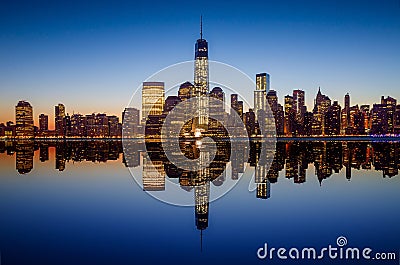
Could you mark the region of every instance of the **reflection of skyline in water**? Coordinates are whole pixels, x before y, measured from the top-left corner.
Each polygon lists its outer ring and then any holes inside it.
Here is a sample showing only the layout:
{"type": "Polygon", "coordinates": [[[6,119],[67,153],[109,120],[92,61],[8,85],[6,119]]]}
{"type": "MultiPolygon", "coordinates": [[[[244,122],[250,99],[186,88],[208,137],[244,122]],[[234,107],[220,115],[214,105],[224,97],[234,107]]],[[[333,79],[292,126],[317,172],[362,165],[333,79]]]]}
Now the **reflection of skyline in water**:
{"type": "MultiPolygon", "coordinates": [[[[272,183],[278,182],[278,173],[284,169],[286,179],[293,179],[293,183],[302,183],[306,181],[308,166],[313,163],[315,169],[315,175],[321,183],[325,179],[344,170],[346,171],[346,179],[351,179],[351,169],[360,169],[381,171],[383,178],[397,176],[400,165],[398,152],[399,142],[315,141],[281,141],[276,143],[276,148],[270,169],[259,174],[266,174],[268,180],[272,183]]],[[[159,143],[145,145],[144,141],[132,141],[125,146],[129,152],[123,152],[122,141],[100,141],[46,141],[42,142],[34,141],[0,141],[0,152],[9,155],[16,155],[16,170],[21,174],[27,174],[34,168],[33,157],[39,149],[39,162],[44,162],[52,159],[49,154],[49,148],[55,148],[55,168],[60,171],[66,170],[66,165],[71,162],[89,161],[94,162],[106,162],[110,160],[118,160],[122,154],[122,161],[125,166],[133,168],[143,166],[146,160],[144,155],[147,148],[147,156],[153,164],[160,164],[159,171],[169,178],[179,178],[180,186],[196,186],[195,180],[189,171],[182,170],[168,161],[159,143]]],[[[231,167],[231,180],[237,180],[244,171],[246,163],[251,167],[256,167],[260,162],[261,145],[253,140],[250,144],[249,156],[245,158],[243,153],[234,152],[229,158],[230,146],[222,142],[218,143],[218,151],[209,168],[209,178],[216,187],[223,184],[226,178],[225,166],[230,163],[231,167]]],[[[191,144],[185,144],[180,147],[186,157],[196,158],[198,150],[191,144]]]]}
{"type": "MultiPolygon", "coordinates": [[[[121,141],[49,141],[43,142],[31,141],[9,142],[0,141],[0,152],[9,155],[15,155],[15,168],[21,174],[28,174],[34,168],[34,156],[39,155],[39,162],[54,161],[54,168],[60,171],[68,170],[68,163],[85,161],[98,162],[116,161],[120,159],[126,167],[138,168],[143,171],[143,190],[164,192],[166,178],[177,180],[182,189],[189,192],[193,190],[195,206],[195,223],[197,228],[202,231],[208,227],[210,186],[218,187],[224,184],[228,178],[236,182],[245,169],[246,165],[255,169],[256,198],[267,199],[271,197],[271,188],[278,180],[281,171],[281,175],[297,184],[306,183],[309,174],[316,177],[322,186],[324,180],[338,173],[343,170],[347,179],[352,180],[352,170],[357,169],[381,171],[383,178],[397,176],[400,163],[398,152],[399,142],[371,142],[309,141],[303,141],[277,142],[276,149],[269,171],[260,161],[261,147],[258,142],[250,142],[250,148],[248,157],[244,156],[245,152],[235,152],[230,155],[228,142],[219,142],[216,155],[205,175],[200,176],[193,172],[178,168],[168,161],[159,143],[146,144],[142,141],[132,141],[128,144],[124,143],[125,153],[121,141]],[[310,172],[310,164],[314,166],[315,172],[310,172]],[[49,153],[49,148],[54,148],[55,154],[49,153]],[[224,171],[229,164],[231,171],[224,171]]],[[[198,149],[191,144],[186,143],[181,146],[182,151],[188,158],[195,158],[199,156],[198,149]]]]}

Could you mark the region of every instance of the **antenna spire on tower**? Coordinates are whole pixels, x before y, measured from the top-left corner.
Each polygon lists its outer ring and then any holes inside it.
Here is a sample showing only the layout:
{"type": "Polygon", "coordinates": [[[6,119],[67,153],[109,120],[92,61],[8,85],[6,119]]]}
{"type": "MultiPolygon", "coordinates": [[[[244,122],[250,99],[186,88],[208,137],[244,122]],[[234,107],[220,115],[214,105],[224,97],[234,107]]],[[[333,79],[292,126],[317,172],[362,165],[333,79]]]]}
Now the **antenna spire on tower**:
{"type": "Polygon", "coordinates": [[[200,21],[200,39],[202,39],[202,34],[203,36],[202,29],[202,16],[201,14],[200,21]]]}

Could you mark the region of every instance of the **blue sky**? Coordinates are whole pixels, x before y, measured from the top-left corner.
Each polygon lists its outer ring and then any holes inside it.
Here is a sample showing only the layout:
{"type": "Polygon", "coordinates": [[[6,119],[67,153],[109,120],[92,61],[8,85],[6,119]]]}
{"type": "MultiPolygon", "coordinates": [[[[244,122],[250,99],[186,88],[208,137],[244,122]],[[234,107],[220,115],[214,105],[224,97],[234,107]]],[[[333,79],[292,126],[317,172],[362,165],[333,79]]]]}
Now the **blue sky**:
{"type": "MultiPolygon", "coordinates": [[[[119,115],[140,83],[153,73],[171,64],[194,59],[194,44],[199,35],[199,15],[204,15],[204,37],[209,41],[210,59],[233,65],[252,77],[258,72],[270,72],[272,89],[277,90],[280,101],[294,89],[304,89],[306,93],[306,103],[310,108],[319,85],[324,93],[343,104],[344,93],[350,92],[352,104],[370,104],[379,101],[381,95],[388,95],[400,99],[399,79],[400,67],[400,0],[368,1],[238,1],[222,2],[205,0],[193,2],[185,1],[145,1],[139,2],[97,1],[90,3],[52,1],[48,2],[34,2],[13,1],[0,6],[0,122],[14,119],[14,107],[19,99],[26,99],[34,106],[34,116],[47,112],[52,120],[55,105],[60,102],[65,104],[69,113],[105,112],[119,115]]],[[[243,97],[252,102],[252,91],[243,97]]]]}

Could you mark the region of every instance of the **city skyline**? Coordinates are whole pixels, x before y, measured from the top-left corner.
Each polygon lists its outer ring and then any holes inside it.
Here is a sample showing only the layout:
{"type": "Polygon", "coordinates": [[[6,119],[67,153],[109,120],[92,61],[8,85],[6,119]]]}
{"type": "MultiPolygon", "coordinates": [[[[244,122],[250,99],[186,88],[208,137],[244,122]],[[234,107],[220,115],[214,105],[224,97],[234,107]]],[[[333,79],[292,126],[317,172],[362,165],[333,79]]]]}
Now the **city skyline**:
{"type": "MultiPolygon", "coordinates": [[[[400,20],[397,14],[400,8],[397,1],[375,2],[328,2],[308,1],[301,3],[287,0],[284,4],[270,2],[249,4],[237,3],[227,6],[218,3],[208,4],[209,10],[203,8],[192,10],[191,4],[183,5],[178,14],[173,16],[175,4],[167,5],[159,2],[151,8],[167,10],[151,21],[144,16],[150,7],[143,3],[134,7],[127,5],[116,6],[104,17],[107,3],[90,6],[72,4],[39,6],[31,11],[19,3],[8,3],[4,9],[1,38],[4,49],[0,54],[2,58],[0,65],[2,94],[0,109],[0,121],[12,120],[13,114],[8,112],[22,98],[34,105],[36,114],[44,113],[50,116],[52,106],[60,102],[68,106],[69,112],[91,113],[100,111],[118,115],[127,104],[126,99],[150,74],[166,66],[192,57],[192,40],[198,36],[198,18],[202,13],[207,37],[211,44],[211,58],[236,66],[250,76],[265,71],[273,76],[271,89],[276,90],[280,99],[295,89],[305,90],[307,94],[315,94],[319,85],[334,100],[341,101],[342,95],[348,92],[362,104],[373,104],[382,94],[400,99],[397,74],[400,68],[398,47],[400,42],[399,31],[400,20]],[[170,40],[164,46],[168,53],[160,49],[157,41],[153,43],[152,38],[170,40]]],[[[310,110],[312,103],[309,96],[305,103],[310,110]]],[[[250,99],[253,95],[241,95],[250,99]]],[[[38,117],[34,115],[36,125],[38,117]]],[[[52,127],[52,118],[48,126],[52,127]]]]}

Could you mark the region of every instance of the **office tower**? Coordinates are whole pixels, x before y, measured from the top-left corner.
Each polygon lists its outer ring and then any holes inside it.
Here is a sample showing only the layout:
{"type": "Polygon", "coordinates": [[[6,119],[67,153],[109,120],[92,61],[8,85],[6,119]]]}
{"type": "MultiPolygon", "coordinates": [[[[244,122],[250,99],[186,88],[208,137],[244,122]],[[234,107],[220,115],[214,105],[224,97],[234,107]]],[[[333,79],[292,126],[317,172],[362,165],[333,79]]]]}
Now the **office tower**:
{"type": "Polygon", "coordinates": [[[15,130],[16,137],[26,138],[30,138],[34,137],[34,132],[33,113],[33,109],[29,102],[25,101],[19,101],[15,108],[16,121],[15,130]]]}
{"type": "Polygon", "coordinates": [[[267,93],[267,102],[269,103],[271,111],[275,114],[278,109],[278,99],[277,94],[275,90],[269,90],[267,93]]]}
{"type": "Polygon", "coordinates": [[[164,87],[164,82],[143,82],[142,93],[142,123],[146,124],[146,118],[150,115],[161,115],[163,111],[164,107],[164,98],[165,94],[164,87]]]}
{"type": "Polygon", "coordinates": [[[106,114],[102,114],[98,113],[95,117],[95,137],[99,137],[103,138],[108,136],[109,131],[108,122],[108,118],[106,114]]]}
{"type": "MultiPolygon", "coordinates": [[[[181,132],[185,135],[189,135],[192,130],[193,122],[193,118],[191,114],[192,110],[191,108],[194,107],[185,103],[184,108],[185,108],[182,119],[183,119],[184,123],[183,128],[181,132]]],[[[193,96],[194,90],[194,86],[193,84],[189,82],[184,82],[186,83],[181,84],[178,91],[178,96],[182,102],[187,100],[191,98],[193,96]]]]}
{"type": "Polygon", "coordinates": [[[239,101],[238,98],[238,94],[231,94],[231,115],[233,115],[232,111],[235,111],[240,118],[243,119],[243,101],[239,101]]]}
{"type": "Polygon", "coordinates": [[[219,87],[214,87],[211,91],[209,95],[210,96],[209,107],[209,111],[210,115],[213,119],[209,119],[209,127],[210,133],[214,135],[223,133],[224,131],[222,124],[224,121],[225,112],[224,108],[225,94],[221,88],[219,87]]]}
{"type": "Polygon", "coordinates": [[[68,113],[67,113],[63,120],[63,127],[64,131],[63,135],[66,136],[71,136],[71,118],[68,113]]]}
{"type": "Polygon", "coordinates": [[[313,134],[313,113],[307,111],[304,116],[304,135],[308,135],[309,136],[313,134]]]}
{"type": "Polygon", "coordinates": [[[198,39],[195,45],[195,56],[194,79],[194,87],[193,96],[198,97],[198,117],[194,121],[194,128],[199,130],[206,131],[208,126],[208,114],[207,116],[208,108],[208,103],[207,96],[209,92],[209,76],[208,53],[208,45],[207,40],[203,39],[202,26],[202,18],[200,24],[200,39],[198,39]]]}
{"type": "Polygon", "coordinates": [[[387,134],[391,134],[394,132],[395,124],[395,116],[397,105],[397,100],[393,98],[389,97],[385,99],[383,95],[381,98],[381,104],[374,104],[372,109],[370,113],[371,125],[370,134],[378,134],[382,135],[387,134]]]}
{"type": "Polygon", "coordinates": [[[237,111],[239,116],[243,121],[243,106],[244,108],[243,103],[243,101],[238,101],[237,104],[238,108],[237,111]]]}
{"type": "Polygon", "coordinates": [[[364,133],[368,134],[370,130],[370,105],[361,105],[360,108],[360,112],[361,110],[364,120],[364,133]]]}
{"type": "Polygon", "coordinates": [[[168,114],[173,108],[181,102],[181,99],[177,96],[168,96],[166,100],[165,101],[164,110],[164,114],[168,114]]]}
{"type": "Polygon", "coordinates": [[[285,120],[284,131],[285,135],[287,135],[291,136],[295,131],[295,115],[293,105],[293,97],[289,95],[286,95],[284,99],[285,107],[284,105],[285,113],[285,120]]]}
{"type": "Polygon", "coordinates": [[[344,108],[348,113],[349,115],[350,101],[350,96],[348,92],[345,96],[344,101],[344,108]]]}
{"type": "Polygon", "coordinates": [[[302,126],[304,122],[305,104],[305,92],[302,90],[294,90],[293,93],[293,110],[295,114],[295,119],[296,123],[302,126]]]}
{"type": "Polygon", "coordinates": [[[86,121],[85,117],[80,114],[73,114],[71,117],[71,135],[74,136],[78,137],[82,137],[86,136],[86,121]]]}
{"type": "Polygon", "coordinates": [[[350,123],[350,97],[349,93],[347,93],[344,98],[344,107],[341,114],[341,134],[345,134],[349,131],[348,127],[350,123]]]}
{"type": "Polygon", "coordinates": [[[254,112],[256,116],[256,120],[258,120],[258,115],[260,110],[267,110],[267,100],[266,96],[270,86],[270,78],[269,74],[265,73],[259,73],[261,74],[256,74],[256,89],[254,92],[254,112]]]}
{"type": "MultiPolygon", "coordinates": [[[[396,107],[394,119],[394,133],[396,134],[400,134],[400,105],[397,105],[396,107]]],[[[369,128],[370,130],[370,127],[369,128]]]]}
{"type": "Polygon", "coordinates": [[[117,116],[113,115],[111,116],[107,116],[108,122],[108,136],[112,138],[119,137],[121,136],[121,132],[119,130],[119,119],[117,116]]]}
{"type": "Polygon", "coordinates": [[[48,115],[42,114],[40,114],[39,117],[39,130],[40,132],[44,132],[48,131],[48,115]]]}
{"type": "Polygon", "coordinates": [[[389,96],[386,98],[385,99],[383,95],[381,98],[381,104],[385,106],[387,114],[387,133],[393,133],[394,127],[395,109],[396,111],[397,100],[389,96]]]}
{"type": "Polygon", "coordinates": [[[55,132],[57,136],[64,136],[63,119],[64,121],[65,113],[65,106],[61,103],[56,106],[55,107],[55,132]]]}
{"type": "Polygon", "coordinates": [[[231,115],[233,110],[234,111],[239,112],[237,111],[238,105],[237,107],[238,103],[237,105],[238,99],[238,94],[231,94],[231,115]]]}
{"type": "Polygon", "coordinates": [[[137,137],[140,133],[139,128],[140,122],[140,112],[138,109],[134,108],[125,108],[122,114],[122,124],[123,136],[124,138],[128,138],[137,137]]]}
{"type": "Polygon", "coordinates": [[[337,101],[334,101],[333,105],[329,107],[325,115],[325,125],[324,127],[325,131],[325,135],[339,135],[340,133],[341,112],[341,108],[337,101]]]}
{"type": "Polygon", "coordinates": [[[248,135],[249,136],[251,136],[255,134],[255,114],[252,108],[248,110],[250,111],[245,113],[244,124],[245,124],[248,135]]]}
{"type": "Polygon", "coordinates": [[[360,135],[364,133],[365,130],[364,125],[364,118],[363,114],[360,110],[357,104],[356,106],[354,106],[350,107],[350,115],[349,113],[350,120],[348,128],[348,132],[345,133],[355,135],[360,135]]]}
{"type": "Polygon", "coordinates": [[[382,104],[373,104],[373,106],[371,110],[371,127],[370,134],[375,135],[383,135],[388,133],[388,114],[386,110],[386,105],[382,104]]]}
{"type": "Polygon", "coordinates": [[[267,93],[267,101],[273,114],[275,121],[276,134],[279,135],[283,135],[284,133],[284,116],[283,107],[278,103],[278,99],[277,94],[275,90],[269,90],[267,93]]]}
{"type": "Polygon", "coordinates": [[[186,83],[181,84],[178,91],[178,97],[182,100],[180,101],[185,101],[187,99],[191,98],[194,92],[194,86],[193,84],[189,82],[184,82],[186,83]]]}
{"type": "Polygon", "coordinates": [[[276,131],[277,135],[284,135],[284,113],[283,106],[280,104],[278,104],[277,107],[276,116],[275,114],[276,127],[276,131]]]}
{"type": "Polygon", "coordinates": [[[314,102],[314,107],[313,112],[314,116],[313,127],[313,134],[316,135],[320,135],[324,133],[325,121],[324,122],[326,112],[331,104],[331,101],[329,97],[322,94],[319,87],[319,89],[316,98],[314,102]]]}

